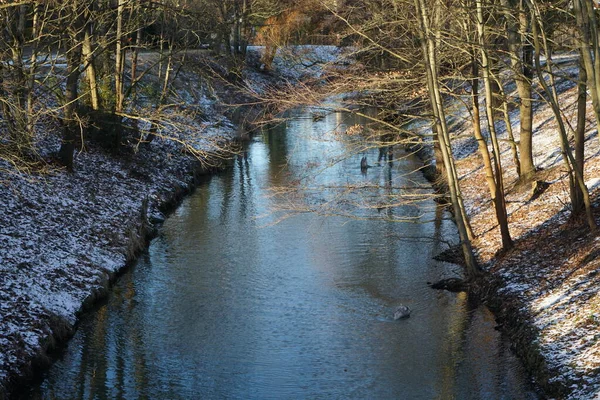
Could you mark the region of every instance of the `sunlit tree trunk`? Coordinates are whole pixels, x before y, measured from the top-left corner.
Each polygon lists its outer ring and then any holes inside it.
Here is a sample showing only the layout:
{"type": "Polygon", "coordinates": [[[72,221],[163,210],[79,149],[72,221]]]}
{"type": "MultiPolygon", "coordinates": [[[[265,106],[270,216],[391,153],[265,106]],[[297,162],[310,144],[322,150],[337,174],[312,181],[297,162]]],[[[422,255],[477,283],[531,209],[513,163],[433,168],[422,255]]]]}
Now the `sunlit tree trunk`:
{"type": "Polygon", "coordinates": [[[490,137],[493,149],[492,157],[495,173],[495,191],[492,195],[497,221],[499,225],[501,233],[503,249],[510,249],[513,245],[508,226],[508,218],[506,208],[504,189],[502,164],[501,163],[501,154],[495,127],[493,103],[493,96],[490,60],[486,46],[485,38],[482,0],[476,0],[478,41],[480,47],[482,66],[482,74],[485,88],[487,124],[490,137]]]}
{"type": "MultiPolygon", "coordinates": [[[[585,158],[584,151],[587,104],[587,73],[580,53],[578,86],[577,109],[577,121],[574,138],[575,156],[575,169],[582,177],[584,173],[584,164],[585,158]]],[[[574,214],[579,214],[586,208],[583,200],[583,194],[579,186],[572,182],[570,190],[572,206],[574,214]]]]}
{"type": "Polygon", "coordinates": [[[597,20],[594,5],[592,0],[573,0],[573,6],[580,35],[579,39],[581,56],[587,73],[587,86],[592,99],[592,104],[596,119],[597,130],[600,137],[600,50],[598,33],[597,20]]]}
{"type": "Polygon", "coordinates": [[[527,34],[529,27],[528,14],[523,0],[501,0],[506,21],[509,56],[519,97],[519,109],[520,127],[519,142],[520,164],[519,172],[521,180],[528,181],[532,179],[535,173],[532,144],[533,126],[532,91],[531,81],[533,77],[532,54],[532,46],[528,43],[527,34]]]}
{"type": "Polygon", "coordinates": [[[472,71],[471,85],[472,89],[472,103],[473,125],[474,136],[478,144],[479,151],[482,158],[486,180],[491,196],[495,196],[496,191],[497,191],[495,178],[487,141],[482,134],[481,127],[481,118],[479,108],[479,76],[478,59],[476,55],[476,49],[472,49],[472,61],[471,65],[472,71]]]}
{"type": "Polygon", "coordinates": [[[437,122],[439,131],[437,133],[443,160],[445,167],[449,190],[464,257],[467,267],[467,273],[472,276],[479,274],[479,268],[473,253],[468,229],[466,212],[462,203],[461,195],[453,159],[449,137],[436,69],[437,63],[435,51],[435,38],[430,29],[426,6],[423,0],[414,0],[422,33],[421,42],[422,51],[427,73],[427,84],[431,99],[433,116],[437,122]]]}
{"type": "Polygon", "coordinates": [[[507,134],[508,142],[511,148],[511,152],[517,175],[521,176],[520,169],[521,171],[517,144],[515,140],[510,117],[509,106],[508,100],[500,79],[496,75],[494,78],[498,85],[500,89],[501,98],[502,98],[501,104],[504,121],[507,134]]]}
{"type": "Polygon", "coordinates": [[[92,40],[92,33],[90,32],[88,27],[85,32],[82,48],[82,52],[84,60],[85,70],[85,77],[88,83],[91,108],[96,111],[100,109],[100,104],[97,81],[97,77],[94,58],[92,40]]]}

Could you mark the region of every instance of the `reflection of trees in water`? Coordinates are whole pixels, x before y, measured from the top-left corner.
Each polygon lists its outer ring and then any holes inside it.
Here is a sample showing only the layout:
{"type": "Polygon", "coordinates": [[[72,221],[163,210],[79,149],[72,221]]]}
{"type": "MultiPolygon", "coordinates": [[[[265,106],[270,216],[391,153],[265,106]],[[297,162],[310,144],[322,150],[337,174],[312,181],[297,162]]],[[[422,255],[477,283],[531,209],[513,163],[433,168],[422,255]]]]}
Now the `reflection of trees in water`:
{"type": "MultiPolygon", "coordinates": [[[[352,218],[388,220],[399,222],[417,222],[421,216],[434,208],[426,203],[433,195],[431,186],[425,182],[420,171],[421,164],[411,160],[414,155],[393,148],[398,141],[395,134],[384,130],[369,118],[377,115],[377,109],[367,109],[359,113],[335,112],[316,122],[309,118],[302,119],[302,123],[290,123],[290,135],[297,136],[312,133],[299,150],[310,154],[292,154],[295,163],[306,163],[305,171],[293,170],[298,180],[282,181],[274,196],[279,199],[277,212],[290,214],[311,212],[323,215],[339,215],[352,218]],[[308,142],[320,144],[312,149],[308,142]],[[379,160],[375,165],[370,165],[369,160],[379,160]]],[[[283,131],[278,137],[286,136],[283,131]]]]}
{"type": "MultiPolygon", "coordinates": [[[[239,183],[239,199],[240,213],[239,218],[245,218],[249,217],[248,210],[248,206],[252,201],[253,181],[252,183],[248,151],[245,150],[236,156],[236,162],[237,172],[239,183]]],[[[225,200],[227,202],[229,198],[225,200]]]]}
{"type": "Polygon", "coordinates": [[[115,287],[108,303],[99,308],[94,314],[92,319],[86,320],[80,328],[79,346],[76,352],[71,351],[68,358],[76,358],[70,361],[71,368],[59,369],[57,374],[50,376],[49,380],[54,382],[49,394],[58,398],[72,397],[79,398],[122,398],[128,389],[142,390],[147,384],[146,349],[141,335],[132,323],[135,319],[135,282],[130,275],[125,275],[122,282],[115,287]],[[74,379],[69,378],[70,373],[74,368],[77,372],[74,379]],[[70,382],[73,386],[61,386],[70,382]],[[133,370],[127,368],[131,366],[133,370]]]}
{"type": "MultiPolygon", "coordinates": [[[[288,157],[288,139],[285,124],[281,124],[262,131],[262,138],[268,150],[268,159],[271,172],[275,172],[279,171],[281,167],[287,163],[288,157]]],[[[272,177],[277,174],[270,173],[272,177]]]]}
{"type": "Polygon", "coordinates": [[[456,398],[457,379],[458,369],[464,356],[464,348],[463,350],[467,327],[470,321],[471,315],[469,308],[468,295],[464,292],[456,294],[455,304],[449,309],[445,320],[446,326],[444,330],[446,334],[440,350],[441,354],[440,359],[443,363],[440,367],[442,374],[439,384],[439,398],[444,399],[456,398]]]}

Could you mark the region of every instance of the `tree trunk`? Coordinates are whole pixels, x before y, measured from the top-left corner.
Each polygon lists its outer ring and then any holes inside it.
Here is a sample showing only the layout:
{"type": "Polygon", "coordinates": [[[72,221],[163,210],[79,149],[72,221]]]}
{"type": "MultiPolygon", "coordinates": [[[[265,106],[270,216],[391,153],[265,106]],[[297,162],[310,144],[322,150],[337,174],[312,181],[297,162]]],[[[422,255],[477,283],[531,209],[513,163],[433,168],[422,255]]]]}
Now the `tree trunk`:
{"type": "Polygon", "coordinates": [[[114,74],[115,78],[115,99],[116,97],[115,111],[120,114],[123,110],[123,89],[124,85],[123,80],[124,76],[124,62],[123,35],[123,14],[125,2],[127,0],[118,0],[117,13],[116,39],[115,60],[115,70],[114,74]]]}
{"type": "Polygon", "coordinates": [[[471,64],[472,72],[471,84],[472,90],[472,104],[473,124],[474,136],[477,141],[479,150],[483,161],[486,180],[491,196],[494,197],[496,192],[496,184],[490,155],[487,142],[481,131],[481,118],[479,108],[479,76],[478,61],[475,54],[475,49],[472,50],[472,60],[471,64]]]}
{"type": "Polygon", "coordinates": [[[495,193],[491,195],[495,208],[497,221],[500,227],[503,249],[510,249],[513,245],[508,226],[508,219],[505,201],[503,179],[503,172],[501,162],[501,154],[495,128],[493,102],[493,92],[490,69],[491,69],[490,62],[485,45],[484,28],[483,9],[482,0],[476,0],[477,14],[477,29],[481,54],[483,78],[486,96],[486,109],[488,129],[492,143],[493,149],[492,158],[495,170],[495,180],[496,184],[495,193]]]}
{"type": "Polygon", "coordinates": [[[64,106],[63,137],[59,153],[59,157],[64,166],[66,166],[69,171],[73,171],[73,155],[75,148],[76,138],[77,140],[78,123],[76,115],[78,92],[78,84],[80,72],[81,52],[81,43],[75,39],[66,55],[67,61],[67,69],[68,73],[67,78],[64,96],[65,102],[64,106]]]}
{"type": "Polygon", "coordinates": [[[501,0],[506,20],[507,30],[507,37],[510,60],[519,97],[520,127],[519,143],[520,163],[519,175],[521,180],[526,182],[531,180],[535,174],[535,167],[533,161],[532,136],[533,130],[533,117],[531,80],[533,76],[532,65],[532,47],[528,44],[527,37],[529,22],[523,0],[518,0],[518,8],[512,5],[510,0],[501,0]],[[514,16],[515,11],[518,17],[514,16]]]}
{"type": "Polygon", "coordinates": [[[23,53],[25,41],[25,27],[27,12],[27,5],[19,5],[15,9],[14,21],[9,21],[10,24],[15,23],[11,28],[12,32],[12,44],[9,46],[12,54],[12,64],[11,69],[12,73],[13,99],[13,103],[10,109],[12,110],[13,130],[9,132],[19,152],[31,148],[32,137],[28,129],[29,125],[29,115],[27,111],[28,95],[28,90],[29,85],[26,76],[25,67],[23,63],[23,53]]]}
{"type": "Polygon", "coordinates": [[[32,42],[33,40],[30,62],[30,66],[28,70],[27,107],[27,114],[30,116],[27,131],[33,133],[33,125],[31,117],[34,113],[34,107],[35,97],[33,93],[35,86],[35,76],[37,69],[37,63],[38,49],[40,41],[40,17],[42,5],[38,2],[34,2],[33,6],[32,27],[32,42]]]}
{"type": "Polygon", "coordinates": [[[132,52],[131,57],[131,85],[135,87],[137,80],[137,73],[139,52],[142,42],[142,22],[140,19],[142,18],[141,11],[141,0],[137,0],[136,5],[136,10],[137,18],[136,22],[137,26],[136,33],[135,45],[132,52]]]}
{"type": "Polygon", "coordinates": [[[600,49],[598,43],[598,34],[596,24],[595,12],[591,1],[581,0],[574,0],[573,5],[577,23],[580,33],[580,49],[587,75],[588,80],[587,85],[591,95],[593,108],[596,119],[597,130],[600,138],[600,62],[599,58],[600,54],[600,49]]]}
{"type": "Polygon", "coordinates": [[[501,90],[502,105],[502,109],[504,120],[506,130],[508,138],[508,142],[511,148],[511,152],[513,157],[513,162],[515,165],[516,172],[518,176],[521,176],[521,170],[517,144],[514,137],[510,116],[508,101],[506,94],[499,79],[496,76],[495,78],[501,90]]]}
{"type": "Polygon", "coordinates": [[[91,107],[94,111],[98,111],[100,108],[100,103],[97,82],[97,76],[93,51],[91,35],[87,27],[84,37],[82,49],[84,60],[85,70],[85,74],[89,87],[90,101],[91,107]]]}
{"type": "Polygon", "coordinates": [[[422,34],[421,46],[427,73],[427,83],[430,94],[433,115],[437,122],[439,130],[437,134],[447,175],[448,184],[451,200],[453,206],[455,218],[461,241],[461,245],[467,268],[467,274],[473,276],[479,274],[480,271],[472,250],[467,224],[465,224],[466,216],[456,175],[442,101],[438,83],[436,67],[437,63],[435,52],[435,39],[430,30],[424,0],[414,0],[415,6],[417,12],[422,34]]]}
{"type": "Polygon", "coordinates": [[[529,44],[525,43],[525,39],[523,39],[523,65],[522,69],[523,73],[522,79],[517,79],[517,89],[520,101],[519,107],[520,111],[520,130],[519,143],[520,165],[520,176],[521,180],[526,182],[531,180],[535,175],[536,170],[533,159],[533,147],[532,143],[533,131],[533,107],[532,92],[533,66],[533,47],[529,44]]]}
{"type": "MultiPolygon", "coordinates": [[[[575,168],[578,174],[584,176],[584,163],[585,159],[584,152],[585,130],[586,126],[587,94],[587,73],[580,53],[578,86],[577,109],[577,123],[575,131],[574,143],[575,149],[575,168]]],[[[573,214],[578,215],[584,210],[585,206],[583,199],[583,194],[579,186],[572,183],[570,189],[573,214]]]]}

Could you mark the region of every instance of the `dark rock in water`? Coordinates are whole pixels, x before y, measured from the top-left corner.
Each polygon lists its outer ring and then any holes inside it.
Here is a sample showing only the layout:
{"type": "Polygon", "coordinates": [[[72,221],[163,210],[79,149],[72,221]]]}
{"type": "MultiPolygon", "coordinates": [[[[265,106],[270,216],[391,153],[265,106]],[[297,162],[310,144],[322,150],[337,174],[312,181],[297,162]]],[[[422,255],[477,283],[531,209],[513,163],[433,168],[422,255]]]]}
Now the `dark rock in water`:
{"type": "Polygon", "coordinates": [[[369,168],[371,168],[371,165],[368,165],[367,159],[366,156],[364,156],[361,158],[360,167],[362,172],[364,172],[369,168]]]}
{"type": "Polygon", "coordinates": [[[322,113],[313,113],[312,116],[313,121],[319,121],[324,119],[325,117],[326,116],[322,113]]]}
{"type": "Polygon", "coordinates": [[[452,263],[465,266],[463,251],[460,245],[456,245],[449,248],[438,254],[433,257],[434,260],[452,263]]]}
{"type": "Polygon", "coordinates": [[[402,319],[410,317],[411,311],[409,307],[404,305],[401,305],[395,310],[394,315],[394,320],[402,319]]]}
{"type": "Polygon", "coordinates": [[[433,289],[443,290],[447,290],[451,292],[459,292],[468,291],[469,287],[469,283],[468,282],[458,278],[447,278],[434,283],[431,283],[430,286],[433,289]]]}
{"type": "Polygon", "coordinates": [[[162,224],[165,220],[166,218],[164,214],[160,211],[159,210],[152,208],[154,209],[151,209],[148,215],[148,219],[150,223],[154,225],[158,224],[162,224]]]}

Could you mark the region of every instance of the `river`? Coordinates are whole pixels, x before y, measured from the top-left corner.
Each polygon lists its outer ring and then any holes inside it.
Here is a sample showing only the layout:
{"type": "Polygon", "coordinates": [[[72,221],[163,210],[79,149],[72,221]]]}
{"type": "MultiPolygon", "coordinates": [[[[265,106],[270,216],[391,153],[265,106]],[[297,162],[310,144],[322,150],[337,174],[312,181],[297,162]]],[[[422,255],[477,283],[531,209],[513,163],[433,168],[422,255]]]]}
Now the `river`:
{"type": "Polygon", "coordinates": [[[82,319],[78,331],[39,385],[27,395],[32,398],[281,399],[536,399],[524,370],[509,349],[509,344],[494,328],[494,318],[486,308],[473,306],[466,295],[431,290],[425,283],[460,274],[459,266],[433,261],[431,257],[445,248],[444,242],[457,240],[454,225],[431,199],[397,207],[363,208],[355,206],[378,198],[397,199],[402,186],[428,185],[420,174],[408,174],[420,165],[416,158],[398,150],[393,165],[377,163],[377,148],[343,158],[354,146],[351,140],[339,139],[346,127],[366,122],[349,114],[333,113],[316,122],[308,111],[302,111],[284,125],[257,135],[228,171],[209,178],[168,218],[157,237],[135,265],[119,279],[107,301],[82,319]],[[275,195],[276,189],[294,187],[293,198],[310,207],[304,209],[275,195]],[[395,321],[391,316],[400,303],[412,308],[411,318],[395,321]],[[405,215],[420,217],[421,223],[386,222],[380,218],[396,219],[405,215]],[[360,159],[365,154],[373,167],[361,174],[360,159]],[[300,212],[317,207],[322,213],[298,212],[286,219],[288,207],[300,212]],[[339,184],[356,189],[342,195],[339,184]],[[381,188],[364,188],[372,183],[381,184],[381,188]],[[335,214],[352,214],[355,218],[346,218],[335,214]]]}

